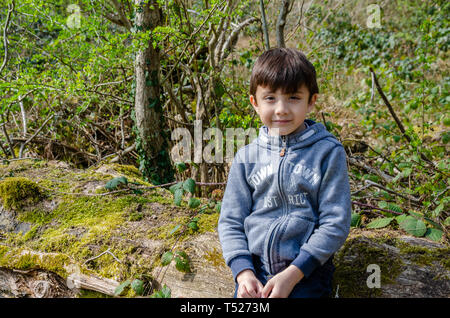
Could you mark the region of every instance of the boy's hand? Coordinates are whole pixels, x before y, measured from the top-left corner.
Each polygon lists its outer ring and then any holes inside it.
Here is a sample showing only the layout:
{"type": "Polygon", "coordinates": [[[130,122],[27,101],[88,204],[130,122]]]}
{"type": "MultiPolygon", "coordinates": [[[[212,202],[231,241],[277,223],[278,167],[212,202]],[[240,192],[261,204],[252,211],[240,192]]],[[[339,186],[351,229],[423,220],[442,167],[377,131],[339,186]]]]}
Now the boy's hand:
{"type": "Polygon", "coordinates": [[[294,265],[289,265],[286,269],[272,277],[266,284],[263,289],[262,294],[262,298],[267,298],[269,295],[269,298],[287,298],[296,284],[304,277],[303,273],[299,268],[294,265]]]}
{"type": "Polygon", "coordinates": [[[238,286],[237,298],[260,298],[262,290],[263,290],[263,286],[259,280],[257,279],[252,270],[245,270],[238,274],[236,279],[238,286]]]}

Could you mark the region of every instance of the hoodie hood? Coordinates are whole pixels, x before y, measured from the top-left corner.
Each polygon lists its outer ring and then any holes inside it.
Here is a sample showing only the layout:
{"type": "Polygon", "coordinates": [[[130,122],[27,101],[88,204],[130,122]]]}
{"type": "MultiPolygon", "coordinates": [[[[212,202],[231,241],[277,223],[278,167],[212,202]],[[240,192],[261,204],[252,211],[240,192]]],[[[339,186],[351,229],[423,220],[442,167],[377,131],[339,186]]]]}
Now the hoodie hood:
{"type": "MultiPolygon", "coordinates": [[[[286,135],[286,145],[294,150],[298,148],[303,148],[315,143],[321,139],[330,138],[337,142],[337,140],[334,135],[327,131],[326,127],[322,124],[309,119],[304,120],[309,126],[304,130],[286,135]]],[[[278,150],[282,148],[283,142],[282,136],[273,136],[269,135],[268,128],[267,126],[262,126],[259,130],[259,135],[256,141],[259,146],[270,149],[274,150],[278,150]]]]}

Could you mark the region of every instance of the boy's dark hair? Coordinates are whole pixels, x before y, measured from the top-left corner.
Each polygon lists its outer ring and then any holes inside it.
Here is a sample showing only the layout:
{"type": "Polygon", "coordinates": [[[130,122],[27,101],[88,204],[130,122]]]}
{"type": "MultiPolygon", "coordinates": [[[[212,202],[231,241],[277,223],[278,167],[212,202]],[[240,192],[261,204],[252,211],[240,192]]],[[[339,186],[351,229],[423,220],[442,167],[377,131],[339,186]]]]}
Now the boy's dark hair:
{"type": "Polygon", "coordinates": [[[309,91],[309,101],[312,95],[319,92],[316,77],[315,68],[302,52],[295,49],[287,48],[274,48],[266,51],[258,57],[253,67],[250,82],[250,94],[255,96],[258,85],[270,88],[275,91],[281,88],[284,94],[294,94],[304,83],[309,91]]]}

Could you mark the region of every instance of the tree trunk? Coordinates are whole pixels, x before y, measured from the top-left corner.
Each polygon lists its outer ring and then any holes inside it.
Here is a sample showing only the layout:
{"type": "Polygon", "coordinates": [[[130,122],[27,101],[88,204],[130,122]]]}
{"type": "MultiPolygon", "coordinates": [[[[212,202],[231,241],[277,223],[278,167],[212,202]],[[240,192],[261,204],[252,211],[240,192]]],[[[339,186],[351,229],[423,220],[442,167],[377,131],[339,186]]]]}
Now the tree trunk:
{"type": "MultiPolygon", "coordinates": [[[[135,118],[137,129],[137,134],[136,147],[140,157],[140,170],[146,179],[155,184],[159,184],[169,182],[173,180],[173,169],[170,162],[168,147],[168,133],[164,130],[166,126],[160,99],[160,85],[159,80],[160,62],[159,49],[152,46],[152,39],[150,39],[146,47],[136,53],[135,64],[135,118]]],[[[143,32],[153,29],[160,24],[162,15],[156,1],[135,0],[136,7],[135,16],[135,25],[136,33],[143,32]]]]}

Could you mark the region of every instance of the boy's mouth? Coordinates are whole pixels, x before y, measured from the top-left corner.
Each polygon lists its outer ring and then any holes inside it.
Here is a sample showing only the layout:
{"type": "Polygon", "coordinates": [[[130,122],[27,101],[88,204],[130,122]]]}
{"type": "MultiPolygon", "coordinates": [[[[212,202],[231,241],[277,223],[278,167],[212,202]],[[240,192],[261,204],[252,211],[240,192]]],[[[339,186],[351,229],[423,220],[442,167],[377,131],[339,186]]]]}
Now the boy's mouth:
{"type": "Polygon", "coordinates": [[[274,123],[285,124],[291,122],[291,120],[273,120],[272,122],[274,123]]]}

